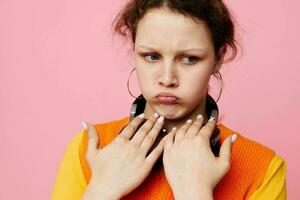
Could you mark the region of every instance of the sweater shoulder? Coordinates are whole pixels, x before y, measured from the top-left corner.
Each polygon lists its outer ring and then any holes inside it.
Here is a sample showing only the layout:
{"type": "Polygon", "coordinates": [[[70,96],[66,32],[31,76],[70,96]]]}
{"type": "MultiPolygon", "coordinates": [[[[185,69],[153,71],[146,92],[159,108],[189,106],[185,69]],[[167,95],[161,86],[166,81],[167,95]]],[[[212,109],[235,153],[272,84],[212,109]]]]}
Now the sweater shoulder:
{"type": "Polygon", "coordinates": [[[221,133],[221,137],[220,139],[221,143],[227,137],[234,133],[238,135],[237,139],[234,143],[232,147],[231,160],[232,164],[232,168],[235,172],[239,174],[238,170],[239,171],[246,172],[253,177],[259,177],[259,179],[265,175],[270,164],[272,160],[276,154],[273,149],[252,139],[248,138],[241,133],[231,128],[229,128],[222,123],[220,126],[221,133]]]}
{"type": "Polygon", "coordinates": [[[275,155],[275,154],[274,150],[267,146],[259,142],[249,138],[241,133],[223,124],[219,124],[219,127],[221,131],[221,139],[220,137],[221,142],[223,142],[225,138],[235,133],[238,137],[237,141],[234,144],[234,146],[237,146],[240,151],[249,153],[250,154],[254,154],[258,152],[256,151],[260,151],[268,153],[275,155]],[[252,150],[256,149],[255,150],[255,151],[252,150]]]}
{"type": "Polygon", "coordinates": [[[244,191],[240,194],[241,198],[248,197],[255,191],[257,190],[262,183],[267,171],[270,164],[276,153],[270,148],[260,143],[248,138],[244,136],[240,133],[228,127],[221,123],[219,126],[221,133],[220,142],[224,141],[224,139],[233,134],[236,133],[238,136],[232,147],[231,158],[231,166],[229,171],[223,179],[219,185],[218,190],[222,191],[223,186],[231,185],[233,191],[244,191]]]}

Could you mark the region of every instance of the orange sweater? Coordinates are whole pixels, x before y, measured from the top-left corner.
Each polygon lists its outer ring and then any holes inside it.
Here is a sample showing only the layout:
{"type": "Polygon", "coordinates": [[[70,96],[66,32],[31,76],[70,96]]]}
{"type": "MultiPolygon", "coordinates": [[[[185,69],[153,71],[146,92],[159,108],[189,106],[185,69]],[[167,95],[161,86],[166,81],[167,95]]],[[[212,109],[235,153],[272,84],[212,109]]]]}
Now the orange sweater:
{"type": "MultiPolygon", "coordinates": [[[[261,185],[268,169],[268,167],[275,154],[272,150],[266,147],[248,139],[238,134],[238,138],[232,149],[232,164],[230,170],[217,185],[214,191],[214,199],[228,199],[232,200],[239,199],[248,199],[261,185]]],[[[148,199],[174,199],[171,189],[165,177],[163,169],[154,167],[151,173],[141,185],[122,199],[139,200],[147,198],[148,199]]],[[[100,138],[100,142],[99,146],[102,148],[107,145],[116,137],[123,126],[129,123],[129,116],[120,120],[118,120],[101,124],[95,125],[100,138]]],[[[79,150],[80,161],[85,179],[88,183],[91,176],[91,172],[84,156],[86,152],[88,135],[84,132],[83,140],[79,150]]],[[[235,132],[221,124],[217,124],[221,132],[221,143],[228,136],[235,132]]]]}

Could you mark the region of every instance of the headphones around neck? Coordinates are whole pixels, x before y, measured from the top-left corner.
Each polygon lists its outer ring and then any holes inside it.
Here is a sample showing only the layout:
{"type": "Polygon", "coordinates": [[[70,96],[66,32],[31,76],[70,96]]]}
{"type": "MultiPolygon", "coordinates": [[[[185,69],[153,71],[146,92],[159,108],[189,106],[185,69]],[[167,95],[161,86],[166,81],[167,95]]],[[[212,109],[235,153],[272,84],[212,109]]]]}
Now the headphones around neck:
{"type": "MultiPolygon", "coordinates": [[[[136,98],[132,104],[130,112],[130,120],[131,120],[140,114],[143,113],[146,105],[146,101],[142,94],[136,98]]],[[[218,121],[219,110],[217,105],[213,98],[208,94],[207,93],[206,102],[206,110],[207,116],[215,116],[215,119],[217,123],[218,121]]],[[[210,143],[211,149],[215,156],[217,156],[219,155],[220,145],[220,140],[219,142],[220,134],[220,129],[217,127],[215,127],[215,128],[210,139],[210,143]]]]}

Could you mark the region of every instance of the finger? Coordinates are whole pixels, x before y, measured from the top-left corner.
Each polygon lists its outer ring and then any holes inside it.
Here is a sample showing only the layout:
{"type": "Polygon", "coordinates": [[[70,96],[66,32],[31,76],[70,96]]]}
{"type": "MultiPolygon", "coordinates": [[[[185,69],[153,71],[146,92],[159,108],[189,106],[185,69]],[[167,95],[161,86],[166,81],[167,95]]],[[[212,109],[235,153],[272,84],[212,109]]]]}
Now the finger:
{"type": "Polygon", "coordinates": [[[216,124],[216,122],[215,118],[210,118],[206,124],[200,129],[199,134],[200,135],[204,136],[208,138],[211,138],[211,136],[215,128],[216,124]]]}
{"type": "Polygon", "coordinates": [[[175,143],[178,143],[185,135],[188,129],[192,123],[192,120],[190,119],[188,120],[187,120],[185,124],[180,127],[176,133],[175,138],[175,143]]]}
{"type": "Polygon", "coordinates": [[[229,136],[224,140],[222,146],[221,144],[220,152],[218,160],[222,162],[223,163],[231,164],[230,163],[231,158],[231,154],[232,146],[233,142],[235,142],[237,138],[237,134],[232,134],[234,135],[229,136]]]}
{"type": "Polygon", "coordinates": [[[89,156],[94,157],[97,153],[99,149],[98,150],[99,137],[95,128],[90,124],[86,122],[82,122],[82,126],[84,127],[88,134],[88,140],[86,156],[89,157],[89,156]]]}
{"type": "Polygon", "coordinates": [[[162,127],[164,123],[164,117],[162,116],[160,116],[149,133],[143,140],[140,146],[141,151],[146,155],[149,150],[152,146],[156,140],[156,139],[159,134],[162,127]]]}
{"type": "Polygon", "coordinates": [[[173,145],[174,141],[174,137],[177,130],[177,129],[175,126],[165,137],[164,151],[167,151],[171,149],[173,145]]]}
{"type": "Polygon", "coordinates": [[[145,118],[145,116],[143,112],[142,114],[141,114],[133,119],[123,130],[119,135],[120,136],[127,138],[128,140],[133,136],[140,125],[144,122],[145,118]]]}
{"type": "Polygon", "coordinates": [[[202,115],[198,115],[196,119],[192,125],[191,125],[187,131],[187,134],[186,132],[185,137],[192,137],[196,136],[199,132],[199,131],[202,126],[204,119],[202,115]]]}
{"type": "Polygon", "coordinates": [[[147,162],[152,166],[153,166],[162,153],[164,149],[164,145],[165,141],[164,139],[161,139],[159,143],[151,153],[147,156],[146,161],[147,162]]]}
{"type": "Polygon", "coordinates": [[[137,131],[133,137],[130,141],[131,142],[139,146],[142,142],[147,134],[149,133],[156,122],[158,118],[159,115],[157,113],[153,113],[155,114],[149,118],[137,131]]]}

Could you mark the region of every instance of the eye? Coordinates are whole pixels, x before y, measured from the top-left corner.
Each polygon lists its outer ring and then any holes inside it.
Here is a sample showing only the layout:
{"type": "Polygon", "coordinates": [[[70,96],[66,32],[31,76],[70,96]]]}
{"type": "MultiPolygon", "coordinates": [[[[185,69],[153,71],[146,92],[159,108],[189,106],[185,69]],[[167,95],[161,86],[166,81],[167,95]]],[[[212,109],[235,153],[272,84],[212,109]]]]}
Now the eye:
{"type": "Polygon", "coordinates": [[[184,59],[188,61],[184,63],[191,64],[195,64],[199,59],[199,57],[193,56],[188,56],[184,57],[183,61],[184,59]]]}
{"type": "Polygon", "coordinates": [[[159,59],[159,55],[155,53],[151,53],[147,54],[143,54],[143,56],[146,60],[151,61],[155,61],[155,59],[159,59]]]}

